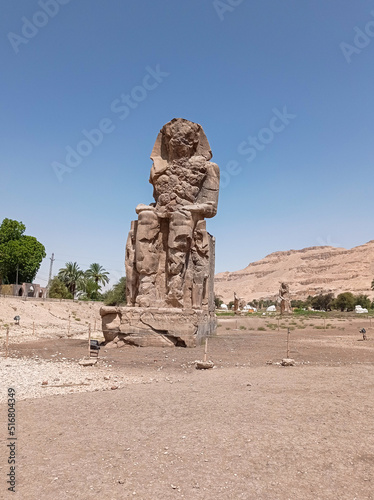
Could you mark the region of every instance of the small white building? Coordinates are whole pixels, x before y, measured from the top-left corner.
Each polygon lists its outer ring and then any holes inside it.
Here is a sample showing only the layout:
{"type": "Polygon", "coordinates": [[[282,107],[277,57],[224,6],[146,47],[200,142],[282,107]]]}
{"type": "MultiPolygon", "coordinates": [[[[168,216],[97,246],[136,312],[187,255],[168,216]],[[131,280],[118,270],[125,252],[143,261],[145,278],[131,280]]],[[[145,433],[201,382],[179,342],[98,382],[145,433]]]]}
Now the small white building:
{"type": "Polygon", "coordinates": [[[355,308],[355,312],[359,314],[366,313],[368,313],[368,309],[364,308],[363,309],[361,305],[356,305],[355,308]]]}
{"type": "Polygon", "coordinates": [[[250,311],[257,312],[257,308],[254,307],[249,305],[247,305],[243,307],[243,311],[248,312],[246,311],[250,311]]]}
{"type": "Polygon", "coordinates": [[[266,310],[268,312],[276,312],[276,306],[274,305],[269,306],[266,310]]]}

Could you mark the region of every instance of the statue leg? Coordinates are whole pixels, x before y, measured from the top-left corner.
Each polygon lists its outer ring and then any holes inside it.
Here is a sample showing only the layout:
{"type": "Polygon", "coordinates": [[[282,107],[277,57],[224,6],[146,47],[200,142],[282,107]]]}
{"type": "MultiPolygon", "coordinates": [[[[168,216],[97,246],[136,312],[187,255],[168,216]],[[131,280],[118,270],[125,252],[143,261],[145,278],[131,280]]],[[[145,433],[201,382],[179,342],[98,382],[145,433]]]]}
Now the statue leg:
{"type": "Polygon", "coordinates": [[[184,290],[186,285],[187,269],[189,262],[188,256],[190,251],[193,231],[193,220],[192,215],[180,212],[174,212],[170,219],[168,241],[168,257],[167,261],[168,273],[168,303],[175,307],[183,307],[184,303],[184,290]]]}
{"type": "Polygon", "coordinates": [[[135,246],[135,252],[136,270],[139,275],[139,281],[138,294],[136,300],[136,305],[143,307],[149,307],[153,305],[156,299],[155,283],[159,261],[159,247],[160,225],[159,220],[154,210],[144,210],[139,214],[135,246]]]}
{"type": "Polygon", "coordinates": [[[131,226],[126,245],[125,267],[126,271],[126,292],[127,304],[134,307],[136,298],[138,291],[138,281],[139,277],[136,269],[135,250],[135,246],[137,226],[137,221],[132,221],[131,226]]]}

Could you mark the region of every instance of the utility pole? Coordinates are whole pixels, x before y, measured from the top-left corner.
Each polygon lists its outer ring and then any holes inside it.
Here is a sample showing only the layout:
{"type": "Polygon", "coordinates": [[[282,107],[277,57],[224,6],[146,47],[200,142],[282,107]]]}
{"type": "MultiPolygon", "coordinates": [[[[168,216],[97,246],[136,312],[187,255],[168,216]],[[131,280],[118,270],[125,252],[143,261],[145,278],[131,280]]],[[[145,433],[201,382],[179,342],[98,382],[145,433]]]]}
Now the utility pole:
{"type": "Polygon", "coordinates": [[[17,264],[16,279],[16,292],[17,296],[19,295],[18,282],[19,266],[18,262],[17,264]]]}
{"type": "Polygon", "coordinates": [[[54,259],[54,253],[52,253],[52,257],[50,259],[51,263],[50,264],[49,276],[47,288],[47,298],[49,298],[49,292],[50,286],[52,275],[52,271],[54,259]]]}

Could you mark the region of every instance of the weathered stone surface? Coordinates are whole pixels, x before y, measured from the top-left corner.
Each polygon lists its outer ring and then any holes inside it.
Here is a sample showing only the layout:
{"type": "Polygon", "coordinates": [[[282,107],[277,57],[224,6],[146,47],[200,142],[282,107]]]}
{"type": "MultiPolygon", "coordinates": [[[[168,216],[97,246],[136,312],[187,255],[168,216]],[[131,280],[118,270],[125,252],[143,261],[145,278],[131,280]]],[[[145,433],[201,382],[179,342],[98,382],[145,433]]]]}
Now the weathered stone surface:
{"type": "Polygon", "coordinates": [[[111,307],[107,306],[101,308],[100,312],[102,317],[103,333],[106,341],[111,343],[106,345],[110,347],[120,346],[126,344],[142,346],[150,346],[171,347],[178,346],[193,347],[203,338],[214,333],[216,328],[216,319],[215,314],[205,310],[168,308],[111,307]],[[115,323],[121,325],[113,331],[110,326],[115,323]],[[117,316],[114,323],[113,315],[117,316]],[[108,316],[111,321],[106,322],[108,316]]]}
{"type": "Polygon", "coordinates": [[[209,144],[201,126],[183,119],[174,119],[163,127],[158,136],[151,157],[153,163],[150,176],[150,182],[153,186],[155,203],[148,205],[141,204],[137,206],[138,220],[132,223],[126,250],[126,270],[130,278],[128,288],[128,304],[145,307],[209,308],[209,297],[213,297],[213,287],[214,271],[212,274],[211,264],[214,260],[214,239],[206,230],[205,218],[213,217],[217,210],[219,185],[219,167],[210,161],[212,155],[209,144]]]}
{"type": "Polygon", "coordinates": [[[234,312],[237,314],[239,314],[240,310],[242,310],[246,305],[246,301],[243,297],[239,297],[234,291],[234,312]]]}
{"type": "Polygon", "coordinates": [[[84,359],[80,360],[78,364],[82,366],[93,366],[97,364],[97,358],[92,358],[88,359],[84,359]]]}
{"type": "Polygon", "coordinates": [[[282,359],[281,365],[284,366],[294,366],[295,364],[295,360],[291,358],[286,358],[282,359]]]}
{"type": "Polygon", "coordinates": [[[214,363],[211,361],[197,361],[195,367],[196,365],[196,369],[203,370],[210,369],[214,367],[214,363]]]}
{"type": "Polygon", "coordinates": [[[153,163],[150,176],[155,202],[149,205],[139,204],[136,208],[138,220],[132,222],[126,245],[126,291],[128,307],[117,310],[102,308],[104,336],[108,342],[120,337],[125,341],[137,345],[196,345],[197,338],[214,333],[215,327],[214,304],[214,253],[215,239],[207,232],[205,218],[212,218],[217,212],[219,185],[219,167],[210,160],[212,155],[208,141],[201,126],[181,118],[172,120],[163,127],[158,135],[151,156],[153,163]]]}
{"type": "Polygon", "coordinates": [[[234,312],[238,312],[239,308],[239,298],[236,293],[235,291],[234,294],[234,312]]]}
{"type": "Polygon", "coordinates": [[[292,313],[292,309],[291,305],[289,287],[287,284],[282,282],[279,290],[279,294],[278,301],[280,305],[280,312],[282,315],[292,313]]]}

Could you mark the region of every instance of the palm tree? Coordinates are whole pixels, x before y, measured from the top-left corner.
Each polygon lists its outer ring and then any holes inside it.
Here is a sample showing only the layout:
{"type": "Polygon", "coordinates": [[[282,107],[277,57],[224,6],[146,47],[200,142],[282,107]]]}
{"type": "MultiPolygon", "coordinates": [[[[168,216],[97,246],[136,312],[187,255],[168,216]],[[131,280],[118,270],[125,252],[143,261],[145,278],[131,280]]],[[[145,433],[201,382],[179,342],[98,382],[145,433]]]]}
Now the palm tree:
{"type": "Polygon", "coordinates": [[[71,263],[73,262],[68,262],[65,264],[65,268],[61,268],[58,273],[58,278],[67,286],[74,299],[76,289],[79,284],[84,276],[84,272],[78,266],[77,262],[71,263]]]}
{"type": "Polygon", "coordinates": [[[79,282],[79,291],[83,295],[79,295],[80,300],[81,298],[89,300],[97,300],[98,298],[98,291],[100,287],[99,286],[95,281],[93,278],[89,277],[85,274],[84,278],[79,282]]]}
{"type": "Polygon", "coordinates": [[[97,263],[93,263],[90,267],[86,272],[86,276],[93,279],[98,286],[100,286],[100,284],[104,285],[108,283],[109,283],[109,274],[102,266],[97,263]]]}

